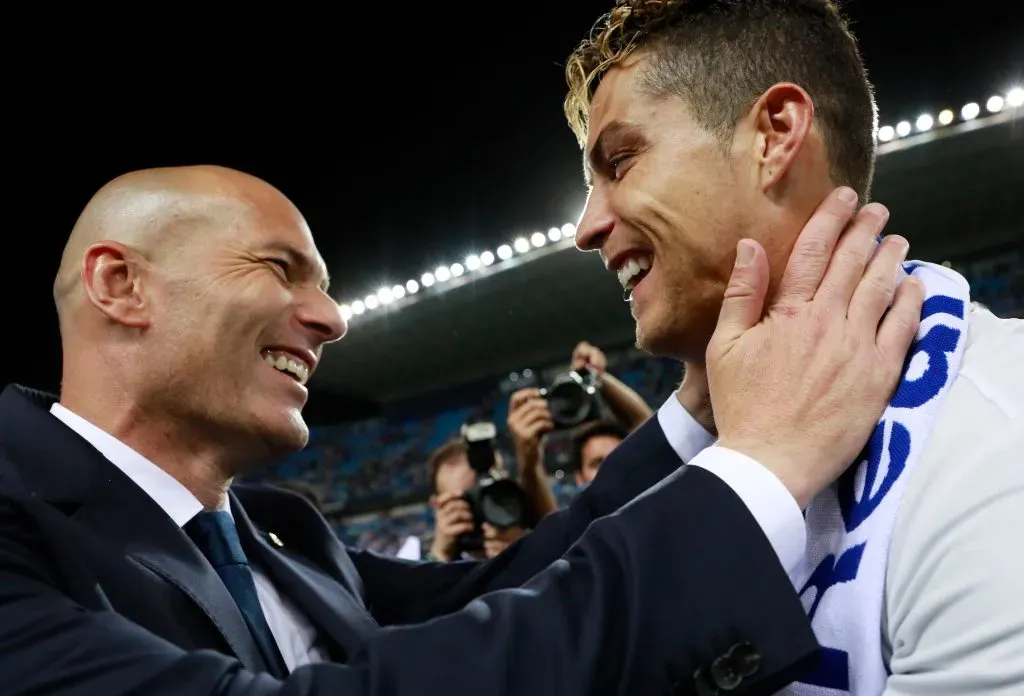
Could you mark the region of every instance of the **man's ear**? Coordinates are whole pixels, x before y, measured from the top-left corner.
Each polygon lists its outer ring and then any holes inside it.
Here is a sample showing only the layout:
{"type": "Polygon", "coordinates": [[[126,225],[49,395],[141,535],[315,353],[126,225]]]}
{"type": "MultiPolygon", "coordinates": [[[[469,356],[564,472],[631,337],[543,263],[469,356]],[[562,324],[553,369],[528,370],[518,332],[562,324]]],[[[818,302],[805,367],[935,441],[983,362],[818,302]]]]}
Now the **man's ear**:
{"type": "Polygon", "coordinates": [[[141,272],[141,257],[130,248],[117,242],[105,241],[89,246],[83,258],[81,279],[84,290],[90,302],[114,322],[131,328],[145,328],[149,323],[149,305],[143,289],[143,280],[141,272]]]}
{"type": "Polygon", "coordinates": [[[772,86],[762,95],[752,109],[753,127],[756,131],[756,164],[758,168],[758,182],[762,191],[768,191],[777,185],[791,170],[811,131],[814,118],[814,107],[810,96],[803,88],[791,83],[780,83],[772,86]]]}

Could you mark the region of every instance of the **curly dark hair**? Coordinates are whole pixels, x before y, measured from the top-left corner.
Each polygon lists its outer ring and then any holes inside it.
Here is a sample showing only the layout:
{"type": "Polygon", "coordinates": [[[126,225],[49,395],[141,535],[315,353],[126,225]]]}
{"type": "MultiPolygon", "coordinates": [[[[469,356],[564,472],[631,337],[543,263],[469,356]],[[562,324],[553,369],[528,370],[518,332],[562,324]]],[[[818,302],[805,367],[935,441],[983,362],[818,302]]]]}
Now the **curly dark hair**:
{"type": "Polygon", "coordinates": [[[834,0],[617,0],[612,10],[602,16],[567,60],[566,75],[569,89],[564,106],[566,117],[582,148],[586,142],[590,102],[604,74],[633,54],[643,54],[647,60],[638,79],[642,88],[656,96],[675,95],[684,99],[697,122],[724,141],[731,137],[738,122],[770,86],[783,82],[798,84],[810,94],[828,154],[833,183],[852,187],[867,201],[874,172],[877,113],[872,89],[854,37],[834,0]]]}

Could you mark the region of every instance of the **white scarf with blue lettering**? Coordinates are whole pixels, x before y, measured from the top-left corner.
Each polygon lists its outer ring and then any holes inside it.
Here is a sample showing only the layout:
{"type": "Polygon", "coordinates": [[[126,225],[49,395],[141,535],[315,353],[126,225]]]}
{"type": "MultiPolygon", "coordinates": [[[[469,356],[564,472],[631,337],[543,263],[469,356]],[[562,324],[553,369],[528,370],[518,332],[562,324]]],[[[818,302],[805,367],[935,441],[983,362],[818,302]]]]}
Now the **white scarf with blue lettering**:
{"type": "Polygon", "coordinates": [[[787,696],[877,696],[883,693],[890,672],[882,653],[881,632],[888,553],[897,513],[909,477],[924,448],[940,408],[958,373],[966,342],[970,290],[965,279],[949,269],[928,263],[910,262],[903,268],[923,281],[926,295],[920,325],[898,388],[864,451],[861,461],[811,503],[806,514],[808,537],[804,567],[793,577],[822,648],[822,660],[814,673],[781,692],[787,696]]]}

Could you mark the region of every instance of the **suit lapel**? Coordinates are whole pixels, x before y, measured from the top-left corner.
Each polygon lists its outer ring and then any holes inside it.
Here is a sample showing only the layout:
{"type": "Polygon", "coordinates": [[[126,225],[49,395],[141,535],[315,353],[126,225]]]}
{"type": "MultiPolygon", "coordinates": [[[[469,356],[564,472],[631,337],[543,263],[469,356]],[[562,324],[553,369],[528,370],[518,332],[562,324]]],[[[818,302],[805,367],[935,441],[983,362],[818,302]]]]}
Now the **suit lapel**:
{"type": "Polygon", "coordinates": [[[87,442],[47,412],[50,404],[38,402],[46,395],[14,392],[9,387],[0,398],[0,438],[28,491],[69,512],[72,518],[112,547],[122,549],[127,558],[145,567],[182,591],[204,612],[235,654],[248,669],[266,671],[262,657],[236,604],[217,574],[184,533],[158,505],[120,470],[101,455],[87,442]]]}
{"type": "Polygon", "coordinates": [[[257,530],[236,497],[232,494],[232,511],[245,549],[272,578],[276,586],[303,611],[304,615],[323,631],[349,656],[354,654],[379,627],[362,605],[343,585],[304,559],[301,554],[289,552],[289,540],[274,535],[274,545],[267,541],[267,536],[257,530]]]}

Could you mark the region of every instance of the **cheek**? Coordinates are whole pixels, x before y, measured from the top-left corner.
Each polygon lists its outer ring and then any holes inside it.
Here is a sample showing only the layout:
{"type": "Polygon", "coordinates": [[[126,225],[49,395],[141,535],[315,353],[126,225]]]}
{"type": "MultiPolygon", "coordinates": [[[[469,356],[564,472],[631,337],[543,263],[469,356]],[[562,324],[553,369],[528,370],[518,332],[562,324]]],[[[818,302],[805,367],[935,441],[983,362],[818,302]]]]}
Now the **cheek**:
{"type": "Polygon", "coordinates": [[[196,324],[202,326],[204,331],[225,347],[243,340],[251,342],[287,314],[291,294],[279,283],[271,279],[250,276],[235,279],[231,282],[218,284],[198,293],[191,304],[193,308],[202,308],[201,313],[189,308],[196,324]]]}
{"type": "Polygon", "coordinates": [[[722,229],[729,226],[733,202],[728,188],[721,185],[715,174],[703,175],[703,170],[691,171],[681,165],[656,165],[649,168],[634,167],[615,194],[621,218],[650,237],[657,251],[664,256],[663,260],[673,265],[700,266],[716,265],[722,229]]]}
{"type": "Polygon", "coordinates": [[[458,480],[460,490],[465,491],[471,490],[476,485],[476,477],[474,472],[467,466],[465,470],[461,471],[458,480]]]}

